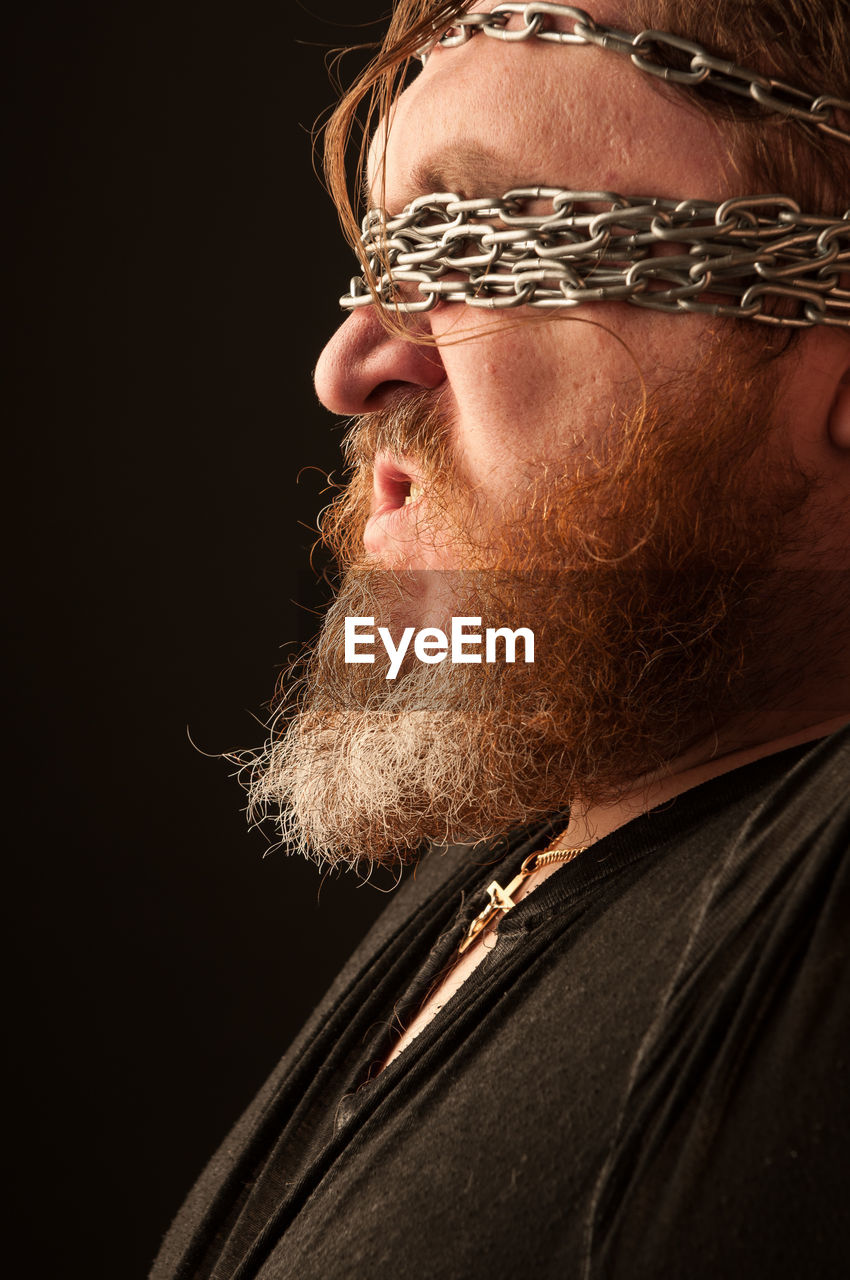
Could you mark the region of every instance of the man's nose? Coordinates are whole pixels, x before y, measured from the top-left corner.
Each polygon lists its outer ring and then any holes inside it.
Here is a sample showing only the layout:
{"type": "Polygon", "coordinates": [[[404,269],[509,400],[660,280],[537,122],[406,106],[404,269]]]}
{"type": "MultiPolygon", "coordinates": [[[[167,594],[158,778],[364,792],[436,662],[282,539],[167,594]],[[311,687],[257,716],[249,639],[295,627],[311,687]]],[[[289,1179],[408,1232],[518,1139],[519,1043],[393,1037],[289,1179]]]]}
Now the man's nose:
{"type": "Polygon", "coordinates": [[[378,315],[374,304],[355,309],[331,338],[319,358],[314,377],[317,395],[326,408],[337,414],[346,415],[374,412],[398,396],[399,392],[437,388],[447,377],[441,358],[433,343],[417,340],[417,333],[422,333],[415,316],[407,316],[410,328],[400,334],[388,329],[378,315]]]}

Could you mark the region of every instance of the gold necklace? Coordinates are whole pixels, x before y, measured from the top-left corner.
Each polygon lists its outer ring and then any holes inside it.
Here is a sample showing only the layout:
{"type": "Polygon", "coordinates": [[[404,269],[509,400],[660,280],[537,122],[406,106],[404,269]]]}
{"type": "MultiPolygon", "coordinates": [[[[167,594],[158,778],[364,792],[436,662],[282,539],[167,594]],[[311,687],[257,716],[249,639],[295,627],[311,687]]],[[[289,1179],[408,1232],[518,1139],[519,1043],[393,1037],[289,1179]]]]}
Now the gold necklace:
{"type": "Polygon", "coordinates": [[[517,876],[503,889],[495,880],[487,887],[488,903],[484,908],[472,921],[467,932],[458,949],[458,954],[463,954],[475,939],[491,922],[499,913],[503,915],[516,905],[513,895],[522,883],[532,874],[541,867],[556,862],[569,862],[590,846],[568,847],[560,847],[553,845],[542,852],[529,855],[524,861],[517,876]]]}

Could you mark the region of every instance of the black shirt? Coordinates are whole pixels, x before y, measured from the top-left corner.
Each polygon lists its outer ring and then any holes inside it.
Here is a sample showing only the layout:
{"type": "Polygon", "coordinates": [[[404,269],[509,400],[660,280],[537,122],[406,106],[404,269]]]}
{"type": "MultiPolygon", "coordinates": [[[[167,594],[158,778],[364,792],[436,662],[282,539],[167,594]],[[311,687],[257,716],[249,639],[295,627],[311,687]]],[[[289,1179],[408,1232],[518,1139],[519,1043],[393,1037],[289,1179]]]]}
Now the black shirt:
{"type": "Polygon", "coordinates": [[[393,1012],[412,1018],[432,980],[448,961],[494,878],[504,885],[525,857],[564,825],[563,816],[517,836],[485,865],[462,848],[431,852],[394,897],[285,1058],[203,1174],[173,1225],[153,1269],[152,1280],[336,1280],[343,1277],[441,1277],[712,1278],[843,1277],[846,1273],[848,1162],[850,730],[767,758],[703,784],[617,830],[558,871],[502,919],[497,944],[420,1035],[374,1080],[369,1071],[391,1048],[393,1012]]]}

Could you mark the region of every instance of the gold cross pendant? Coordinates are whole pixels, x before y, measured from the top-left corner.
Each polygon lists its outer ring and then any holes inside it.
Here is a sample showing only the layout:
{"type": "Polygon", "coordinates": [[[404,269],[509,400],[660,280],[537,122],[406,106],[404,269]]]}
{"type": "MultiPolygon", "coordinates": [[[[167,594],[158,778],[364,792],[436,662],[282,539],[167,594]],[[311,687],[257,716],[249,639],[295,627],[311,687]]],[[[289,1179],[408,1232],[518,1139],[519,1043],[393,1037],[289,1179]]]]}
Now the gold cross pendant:
{"type": "Polygon", "coordinates": [[[486,906],[472,921],[467,932],[458,949],[459,954],[463,954],[479,934],[486,929],[493,919],[500,913],[504,914],[516,905],[512,896],[523,882],[532,872],[532,868],[529,864],[536,860],[537,854],[532,854],[524,861],[518,874],[504,889],[495,881],[490,884],[487,889],[489,900],[486,906]]]}

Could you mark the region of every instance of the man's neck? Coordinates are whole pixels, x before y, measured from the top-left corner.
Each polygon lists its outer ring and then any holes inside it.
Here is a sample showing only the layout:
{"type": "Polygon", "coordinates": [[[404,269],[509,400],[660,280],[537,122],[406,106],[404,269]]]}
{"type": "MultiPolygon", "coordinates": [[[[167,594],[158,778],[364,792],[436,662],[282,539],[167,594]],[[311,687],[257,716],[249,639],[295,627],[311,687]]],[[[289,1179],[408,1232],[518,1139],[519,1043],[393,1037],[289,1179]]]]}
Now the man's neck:
{"type": "Polygon", "coordinates": [[[850,716],[845,714],[772,737],[768,740],[724,750],[715,746],[709,755],[705,746],[697,748],[674,761],[662,771],[642,779],[621,798],[585,807],[574,803],[571,820],[559,843],[570,846],[588,845],[602,838],[634,818],[706,781],[759,759],[831,734],[850,722],[850,716]]]}

